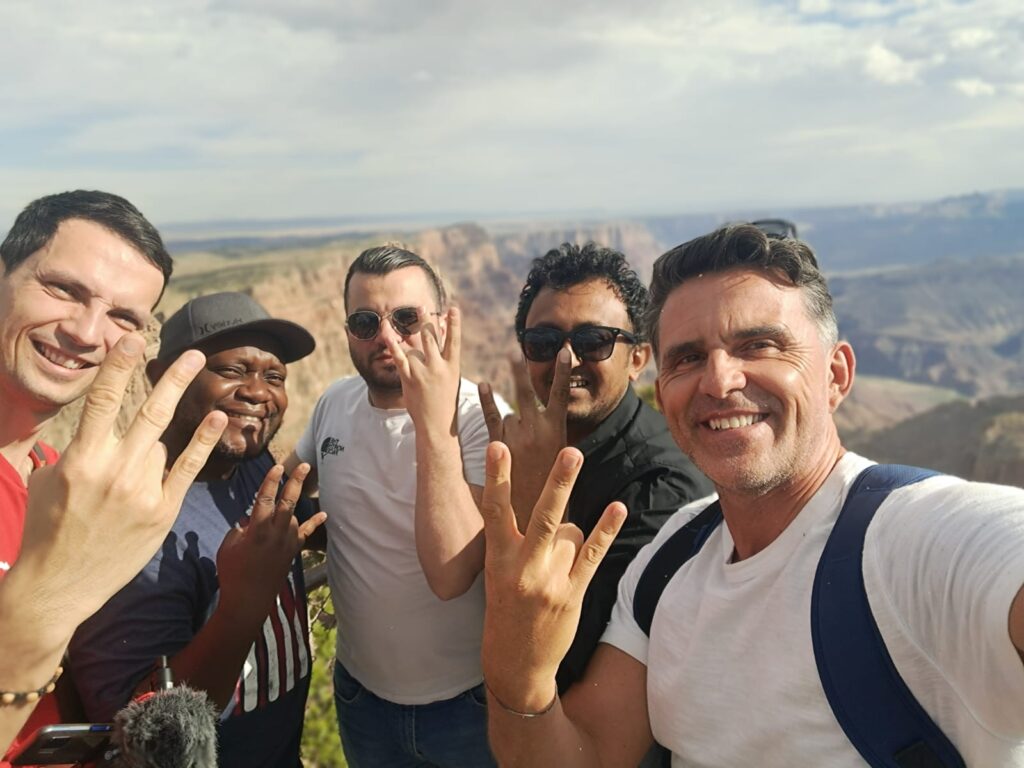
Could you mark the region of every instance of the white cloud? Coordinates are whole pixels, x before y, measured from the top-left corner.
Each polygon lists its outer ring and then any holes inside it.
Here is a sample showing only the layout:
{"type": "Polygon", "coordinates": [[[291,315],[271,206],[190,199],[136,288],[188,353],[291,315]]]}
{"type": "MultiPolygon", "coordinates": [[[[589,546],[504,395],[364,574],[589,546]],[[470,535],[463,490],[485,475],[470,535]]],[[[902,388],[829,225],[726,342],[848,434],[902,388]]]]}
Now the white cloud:
{"type": "Polygon", "coordinates": [[[969,27],[956,30],[952,33],[951,40],[952,48],[960,50],[971,50],[987,44],[995,40],[996,34],[993,30],[979,27],[969,27]]]}
{"type": "Polygon", "coordinates": [[[804,14],[823,14],[832,10],[834,4],[829,0],[799,0],[798,7],[799,11],[804,14]]]}
{"type": "Polygon", "coordinates": [[[969,97],[991,96],[997,92],[995,86],[990,83],[978,78],[961,78],[953,81],[952,85],[955,90],[969,97]]]}
{"type": "Polygon", "coordinates": [[[0,36],[0,141],[0,228],[25,201],[26,192],[104,183],[153,203],[157,220],[364,213],[594,208],[613,210],[705,208],[723,204],[911,198],[1024,183],[1024,169],[1015,164],[1024,71],[1024,27],[1016,0],[854,2],[726,0],[638,0],[628,5],[607,0],[436,0],[136,0],[5,1],[0,36]],[[978,137],[951,127],[978,121],[978,137]],[[908,135],[921,149],[907,151],[908,135]]]}
{"type": "Polygon", "coordinates": [[[908,61],[881,43],[876,43],[867,50],[864,69],[866,74],[879,82],[889,85],[899,85],[917,82],[919,73],[924,65],[923,61],[908,61]]]}

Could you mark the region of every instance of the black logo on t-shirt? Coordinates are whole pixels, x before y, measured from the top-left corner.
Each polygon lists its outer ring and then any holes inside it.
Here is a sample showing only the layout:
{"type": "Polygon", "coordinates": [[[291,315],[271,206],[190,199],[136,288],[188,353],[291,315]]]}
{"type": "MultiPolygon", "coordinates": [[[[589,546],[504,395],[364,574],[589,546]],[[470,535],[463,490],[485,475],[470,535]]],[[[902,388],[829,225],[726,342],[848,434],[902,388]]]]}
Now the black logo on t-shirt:
{"type": "Polygon", "coordinates": [[[320,446],[321,460],[322,460],[328,455],[337,455],[341,453],[345,450],[344,446],[335,437],[326,437],[320,446]]]}

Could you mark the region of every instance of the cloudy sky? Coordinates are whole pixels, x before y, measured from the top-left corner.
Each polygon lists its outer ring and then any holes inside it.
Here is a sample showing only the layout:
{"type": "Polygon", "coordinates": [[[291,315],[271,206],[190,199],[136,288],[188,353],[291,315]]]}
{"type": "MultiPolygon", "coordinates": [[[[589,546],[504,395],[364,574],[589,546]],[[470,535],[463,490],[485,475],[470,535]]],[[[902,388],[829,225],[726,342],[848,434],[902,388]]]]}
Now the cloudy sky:
{"type": "Polygon", "coordinates": [[[588,212],[606,215],[713,211],[725,208],[915,200],[1024,185],[1024,19],[1018,0],[907,0],[832,2],[828,0],[503,0],[1,0],[0,10],[0,230],[30,198],[76,186],[108,189],[128,196],[158,223],[229,219],[426,214],[446,216],[588,212]]]}

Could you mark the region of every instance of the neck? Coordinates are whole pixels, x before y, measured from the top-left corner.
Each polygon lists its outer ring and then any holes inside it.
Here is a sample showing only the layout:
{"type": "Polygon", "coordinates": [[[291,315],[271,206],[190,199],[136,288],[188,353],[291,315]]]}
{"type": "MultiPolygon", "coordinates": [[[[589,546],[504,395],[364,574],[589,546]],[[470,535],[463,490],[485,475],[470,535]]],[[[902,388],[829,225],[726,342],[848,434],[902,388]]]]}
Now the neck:
{"type": "Polygon", "coordinates": [[[724,517],[735,545],[734,557],[737,562],[757,554],[769,546],[785,530],[824,483],[845,451],[836,438],[834,448],[828,451],[822,460],[815,463],[812,471],[804,473],[766,492],[749,492],[719,489],[719,497],[724,517]]]}
{"type": "Polygon", "coordinates": [[[605,414],[603,418],[597,423],[593,423],[589,421],[578,421],[567,418],[566,425],[566,444],[572,446],[577,446],[586,439],[603,424],[619,407],[629,391],[629,387],[627,386],[617,400],[615,406],[605,414]]]}
{"type": "Polygon", "coordinates": [[[401,389],[385,389],[368,387],[368,396],[370,404],[376,408],[384,410],[390,410],[405,409],[404,398],[403,393],[401,389]]]}
{"type": "Polygon", "coordinates": [[[0,455],[18,471],[26,481],[32,465],[28,455],[44,427],[59,413],[59,409],[43,412],[38,409],[38,404],[24,402],[24,398],[19,398],[17,393],[10,392],[7,388],[0,386],[0,451],[0,455]]]}

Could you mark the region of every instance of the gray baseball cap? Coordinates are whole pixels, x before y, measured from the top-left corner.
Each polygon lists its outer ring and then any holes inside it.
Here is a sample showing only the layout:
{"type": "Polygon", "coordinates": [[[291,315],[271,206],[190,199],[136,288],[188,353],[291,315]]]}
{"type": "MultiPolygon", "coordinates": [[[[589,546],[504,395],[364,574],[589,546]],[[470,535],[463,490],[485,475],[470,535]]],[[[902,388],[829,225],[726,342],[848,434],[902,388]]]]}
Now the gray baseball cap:
{"type": "Polygon", "coordinates": [[[236,292],[221,292],[198,297],[189,301],[164,322],[160,334],[160,350],[156,360],[165,361],[172,360],[186,350],[206,341],[228,333],[242,331],[263,333],[277,340],[283,349],[282,362],[291,363],[308,355],[315,349],[315,339],[307,330],[295,323],[286,320],[271,318],[268,312],[250,296],[236,292]]]}

